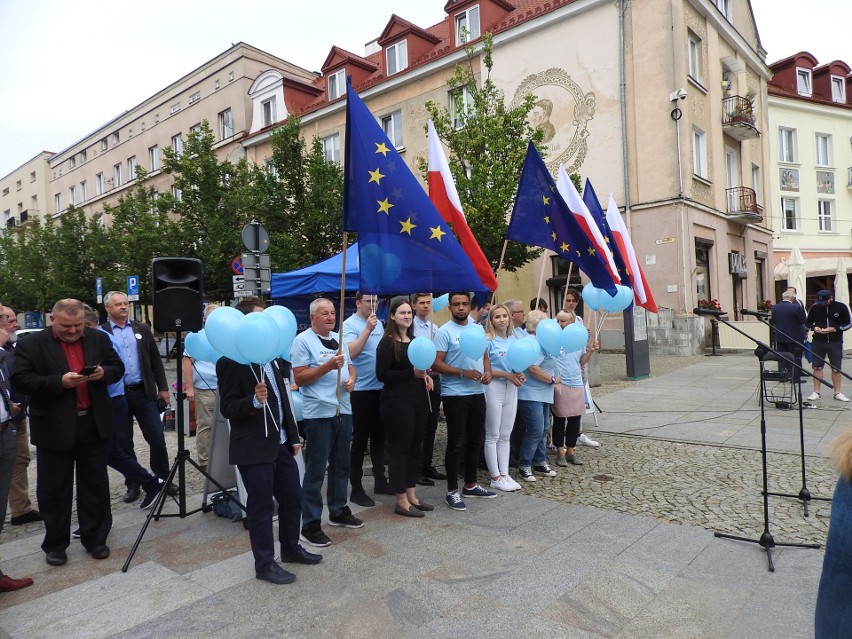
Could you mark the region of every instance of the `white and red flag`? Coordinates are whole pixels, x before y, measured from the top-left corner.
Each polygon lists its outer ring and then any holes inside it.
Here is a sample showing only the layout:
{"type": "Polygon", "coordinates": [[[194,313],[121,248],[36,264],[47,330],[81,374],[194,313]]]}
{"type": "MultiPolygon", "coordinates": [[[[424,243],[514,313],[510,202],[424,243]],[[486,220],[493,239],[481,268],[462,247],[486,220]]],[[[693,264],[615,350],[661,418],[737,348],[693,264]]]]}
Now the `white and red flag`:
{"type": "Polygon", "coordinates": [[[629,269],[634,293],[635,303],[653,313],[658,313],[658,309],[643,272],[639,264],[627,229],[624,223],[619,210],[612,195],[610,195],[606,216],[606,222],[622,256],[625,260],[629,269]]]}

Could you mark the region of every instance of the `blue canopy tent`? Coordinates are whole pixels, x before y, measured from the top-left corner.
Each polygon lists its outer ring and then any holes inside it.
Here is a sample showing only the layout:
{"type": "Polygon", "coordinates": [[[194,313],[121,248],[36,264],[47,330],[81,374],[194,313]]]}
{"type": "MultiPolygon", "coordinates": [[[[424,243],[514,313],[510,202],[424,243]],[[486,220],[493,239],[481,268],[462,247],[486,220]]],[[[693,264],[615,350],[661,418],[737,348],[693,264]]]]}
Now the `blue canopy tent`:
{"type": "MultiPolygon", "coordinates": [[[[325,260],[304,268],[284,273],[273,273],[271,277],[271,295],[273,299],[286,298],[307,295],[315,296],[323,294],[335,293],[339,295],[341,280],[343,253],[339,253],[325,260]]],[[[358,255],[358,246],[356,241],[346,250],[346,292],[352,292],[357,291],[359,284],[358,255]]]]}

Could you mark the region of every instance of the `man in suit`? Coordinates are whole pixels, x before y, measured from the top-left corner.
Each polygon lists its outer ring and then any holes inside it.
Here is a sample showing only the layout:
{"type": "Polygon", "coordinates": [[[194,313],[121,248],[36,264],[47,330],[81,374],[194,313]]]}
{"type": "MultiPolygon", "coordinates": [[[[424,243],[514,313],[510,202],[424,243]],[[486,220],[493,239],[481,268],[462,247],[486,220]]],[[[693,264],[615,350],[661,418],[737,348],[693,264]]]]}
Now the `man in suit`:
{"type": "MultiPolygon", "coordinates": [[[[804,310],[796,299],[795,289],[788,288],[782,295],[782,300],[773,306],[771,312],[771,320],[775,330],[776,351],[792,353],[795,362],[801,367],[803,347],[803,341],[808,332],[805,323],[806,315],[804,310]]],[[[800,369],[794,369],[791,374],[798,375],[800,369]]]]}
{"type": "Polygon", "coordinates": [[[125,368],[106,334],[84,327],[84,309],[80,300],[64,299],[55,303],[51,316],[51,327],[22,341],[18,346],[11,376],[12,384],[21,392],[30,396],[30,418],[31,440],[37,451],[37,498],[45,526],[45,535],[42,545],[48,565],[61,565],[67,562],[66,549],[70,543],[73,491],[76,464],[77,513],[81,532],[81,543],[95,559],[105,559],[111,554],[106,542],[112,524],[107,466],[109,439],[114,428],[112,407],[107,392],[107,385],[121,379],[125,368]]]}
{"type": "MultiPolygon", "coordinates": [[[[170,396],[163,364],[155,341],[149,327],[145,324],[129,319],[129,304],[127,295],[119,291],[110,291],[104,297],[104,305],[109,317],[103,328],[114,335],[121,347],[122,359],[125,363],[124,384],[129,416],[125,423],[115,425],[119,430],[119,446],[135,458],[132,419],[136,418],[143,435],[150,448],[150,466],[153,474],[163,480],[167,478],[170,467],[158,402],[164,406],[170,404],[170,396]]],[[[140,495],[140,487],[133,479],[125,478],[127,489],[123,500],[128,503],[136,501],[140,495]]],[[[169,494],[176,494],[176,487],[171,485],[169,494]]]]}
{"type": "MultiPolygon", "coordinates": [[[[301,447],[289,393],[290,364],[280,358],[263,365],[253,364],[243,365],[222,356],[216,365],[219,388],[221,414],[231,422],[229,461],[238,467],[248,495],[246,507],[251,548],[254,555],[256,578],[276,584],[287,584],[295,581],[295,575],[283,569],[275,560],[272,520],[274,511],[273,496],[278,504],[278,520],[282,562],[318,564],[323,556],[307,552],[299,543],[302,493],[295,456],[301,447]]],[[[241,299],[236,308],[245,314],[264,311],[263,301],[255,297],[241,299]]]]}

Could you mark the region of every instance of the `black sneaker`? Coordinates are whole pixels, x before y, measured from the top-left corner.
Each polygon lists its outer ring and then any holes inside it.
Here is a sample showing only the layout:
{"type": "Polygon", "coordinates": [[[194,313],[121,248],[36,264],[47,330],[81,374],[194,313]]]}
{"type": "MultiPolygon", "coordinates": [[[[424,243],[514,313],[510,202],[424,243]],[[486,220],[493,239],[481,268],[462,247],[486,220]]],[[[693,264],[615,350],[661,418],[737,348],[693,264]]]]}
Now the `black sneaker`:
{"type": "Polygon", "coordinates": [[[348,506],[347,506],[337,515],[329,517],[329,524],[332,526],[344,527],[353,529],[357,529],[364,526],[364,522],[361,520],[353,516],[348,506]]]}
{"type": "Polygon", "coordinates": [[[331,545],[331,541],[322,530],[320,526],[317,526],[313,528],[302,528],[300,537],[303,541],[314,547],[326,547],[331,545]]]}
{"type": "Polygon", "coordinates": [[[362,507],[372,507],[376,505],[376,502],[362,489],[353,489],[351,493],[350,501],[362,507]]]}
{"type": "Polygon", "coordinates": [[[556,471],[550,468],[548,464],[546,463],[540,465],[534,465],[532,468],[533,471],[543,475],[547,477],[553,477],[557,475],[556,471]]]}
{"type": "Polygon", "coordinates": [[[146,510],[151,507],[161,492],[164,484],[161,479],[157,488],[152,488],[151,490],[145,491],[145,496],[141,502],[140,507],[142,510],[146,510]]]}

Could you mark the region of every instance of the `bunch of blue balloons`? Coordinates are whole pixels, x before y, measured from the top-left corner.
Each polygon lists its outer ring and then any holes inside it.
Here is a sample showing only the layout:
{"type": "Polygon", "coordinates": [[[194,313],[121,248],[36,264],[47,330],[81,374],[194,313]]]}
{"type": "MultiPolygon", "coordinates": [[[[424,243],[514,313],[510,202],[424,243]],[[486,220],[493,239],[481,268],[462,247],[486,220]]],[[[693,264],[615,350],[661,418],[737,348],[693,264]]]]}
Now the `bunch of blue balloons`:
{"type": "Polygon", "coordinates": [[[582,298],[585,305],[594,310],[602,310],[606,312],[615,312],[622,311],[630,307],[633,302],[634,297],[633,290],[629,287],[621,285],[616,285],[616,294],[612,295],[605,290],[594,286],[589,282],[583,287],[582,294],[582,298]]]}

